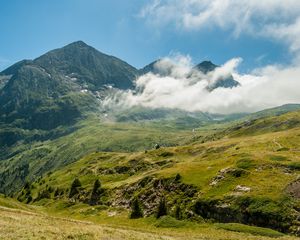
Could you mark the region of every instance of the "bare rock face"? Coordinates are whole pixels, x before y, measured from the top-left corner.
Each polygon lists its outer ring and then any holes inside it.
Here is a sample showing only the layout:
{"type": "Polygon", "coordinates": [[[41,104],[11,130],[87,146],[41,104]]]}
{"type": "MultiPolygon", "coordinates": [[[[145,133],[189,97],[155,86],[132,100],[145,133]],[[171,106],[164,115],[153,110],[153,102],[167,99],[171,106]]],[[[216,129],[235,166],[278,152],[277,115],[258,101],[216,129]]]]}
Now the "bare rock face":
{"type": "Polygon", "coordinates": [[[297,177],[299,178],[295,181],[291,183],[287,186],[286,191],[292,196],[298,199],[300,199],[300,177],[297,177]]]}
{"type": "Polygon", "coordinates": [[[127,185],[126,187],[122,187],[114,190],[113,197],[113,201],[111,202],[111,206],[116,207],[121,207],[127,209],[129,209],[132,200],[134,196],[138,196],[143,208],[144,216],[148,216],[152,214],[156,211],[158,205],[161,198],[165,197],[167,201],[167,205],[170,207],[177,205],[181,205],[183,211],[185,211],[187,215],[189,210],[186,205],[193,202],[198,198],[200,193],[197,187],[188,184],[182,183],[178,177],[171,178],[167,178],[145,177],[136,183],[127,185]]]}
{"type": "Polygon", "coordinates": [[[246,171],[242,169],[234,168],[226,167],[228,168],[221,169],[218,173],[218,175],[213,178],[210,183],[210,186],[215,186],[224,179],[225,179],[227,175],[230,175],[238,178],[247,173],[246,172],[246,171]]]}
{"type": "Polygon", "coordinates": [[[235,191],[240,192],[247,192],[251,191],[251,188],[246,186],[238,185],[237,185],[235,189],[235,191]]]}

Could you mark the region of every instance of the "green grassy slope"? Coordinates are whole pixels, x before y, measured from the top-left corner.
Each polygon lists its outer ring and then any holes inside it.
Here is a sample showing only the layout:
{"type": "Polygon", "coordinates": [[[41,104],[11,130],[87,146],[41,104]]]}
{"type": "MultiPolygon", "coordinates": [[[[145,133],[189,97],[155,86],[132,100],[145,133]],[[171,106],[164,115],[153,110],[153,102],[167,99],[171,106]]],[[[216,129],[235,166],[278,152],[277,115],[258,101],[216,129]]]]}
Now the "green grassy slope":
{"type": "Polygon", "coordinates": [[[300,171],[300,126],[294,120],[299,119],[299,112],[291,112],[278,117],[271,117],[258,120],[246,128],[231,128],[226,131],[222,131],[221,139],[204,142],[200,141],[186,146],[171,147],[134,153],[93,153],[84,157],[78,161],[44,177],[31,185],[29,189],[24,189],[18,197],[22,201],[47,206],[51,211],[74,215],[80,217],[89,217],[94,218],[98,216],[107,219],[111,212],[117,218],[127,218],[130,203],[134,197],[140,197],[145,214],[150,216],[155,213],[158,202],[161,196],[165,196],[169,207],[170,215],[174,215],[174,206],[180,206],[182,218],[199,221],[206,219],[211,219],[218,222],[238,222],[273,228],[286,232],[295,232],[299,225],[297,221],[299,200],[291,197],[288,188],[289,184],[297,179],[300,171]],[[99,197],[99,207],[89,206],[89,200],[93,184],[96,179],[100,179],[104,192],[99,197]],[[69,192],[72,181],[78,177],[82,184],[79,193],[73,198],[69,199],[69,192]]]}
{"type": "MultiPolygon", "coordinates": [[[[163,109],[151,110],[143,108],[133,108],[131,111],[119,113],[109,112],[109,118],[115,118],[116,121],[109,122],[105,115],[99,113],[92,115],[90,114],[76,123],[70,126],[65,126],[61,125],[51,131],[38,129],[32,130],[19,128],[6,125],[0,129],[0,142],[6,142],[0,146],[1,153],[0,160],[0,192],[12,193],[20,188],[26,181],[31,181],[49,171],[55,170],[69,163],[76,161],[85,155],[94,151],[113,151],[128,152],[139,151],[152,148],[157,143],[166,146],[170,146],[181,145],[199,140],[205,141],[223,137],[222,129],[228,131],[228,127],[232,126],[236,127],[234,119],[241,117],[243,115],[233,116],[227,116],[224,118],[217,117],[202,113],[188,113],[177,110],[171,110],[163,109]]],[[[81,106],[80,112],[86,112],[89,105],[85,98],[79,98],[75,95],[70,97],[71,101],[80,102],[81,106]]],[[[272,110],[266,110],[267,114],[280,113],[294,109],[287,106],[283,106],[272,110]]],[[[43,124],[42,120],[39,124],[43,124]]]]}
{"type": "Polygon", "coordinates": [[[172,146],[180,144],[193,137],[191,131],[181,130],[159,124],[145,123],[122,123],[106,122],[100,119],[96,116],[90,116],[90,117],[76,124],[72,132],[56,138],[42,141],[22,142],[2,151],[8,153],[5,160],[0,161],[0,190],[10,193],[22,186],[26,180],[31,181],[36,177],[41,175],[49,171],[57,169],[69,163],[76,161],[86,154],[96,151],[114,151],[127,152],[138,151],[153,148],[156,143],[166,146],[172,146]]]}

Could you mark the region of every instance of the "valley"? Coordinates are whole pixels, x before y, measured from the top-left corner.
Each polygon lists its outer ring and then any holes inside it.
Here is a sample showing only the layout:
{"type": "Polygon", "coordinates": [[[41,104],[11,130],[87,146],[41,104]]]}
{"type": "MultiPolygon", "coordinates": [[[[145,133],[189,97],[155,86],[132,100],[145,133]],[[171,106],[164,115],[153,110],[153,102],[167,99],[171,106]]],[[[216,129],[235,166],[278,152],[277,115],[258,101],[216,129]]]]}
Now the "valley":
{"type": "MultiPolygon", "coordinates": [[[[173,73],[159,69],[160,59],[141,69],[136,69],[118,58],[104,54],[82,42],[78,41],[47,53],[33,60],[24,60],[13,65],[0,73],[0,193],[0,238],[7,239],[201,239],[296,239],[300,234],[300,104],[288,104],[252,113],[243,112],[223,114],[211,113],[203,111],[187,111],[176,108],[147,107],[142,105],[126,105],[120,96],[129,92],[136,94],[143,90],[135,86],[137,79],[146,74],[170,77],[173,73]]],[[[207,76],[220,67],[209,61],[204,61],[191,69],[187,77],[201,84],[203,75],[207,76]]],[[[239,88],[240,84],[231,74],[217,78],[215,83],[207,86],[205,91],[209,94],[219,90],[239,88]]]]}

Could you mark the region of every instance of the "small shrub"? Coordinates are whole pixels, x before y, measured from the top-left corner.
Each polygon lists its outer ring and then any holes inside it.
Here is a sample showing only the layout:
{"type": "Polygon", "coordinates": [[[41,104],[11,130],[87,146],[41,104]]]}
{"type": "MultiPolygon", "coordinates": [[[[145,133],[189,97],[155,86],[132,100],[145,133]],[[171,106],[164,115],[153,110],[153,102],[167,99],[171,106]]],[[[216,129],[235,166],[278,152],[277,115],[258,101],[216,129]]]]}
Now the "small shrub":
{"type": "Polygon", "coordinates": [[[281,147],[283,148],[280,148],[277,150],[278,152],[283,151],[289,151],[290,149],[286,147],[281,147]]]}
{"type": "Polygon", "coordinates": [[[284,156],[282,156],[272,155],[271,157],[270,155],[270,160],[275,161],[283,161],[288,160],[288,158],[284,156]]]}
{"type": "Polygon", "coordinates": [[[33,199],[31,195],[30,194],[27,198],[26,204],[29,204],[33,199]]]}
{"type": "Polygon", "coordinates": [[[300,162],[295,162],[288,164],[287,167],[292,170],[300,170],[300,162]]]}
{"type": "Polygon", "coordinates": [[[243,169],[239,168],[238,169],[234,169],[234,170],[230,172],[230,176],[231,175],[237,178],[242,176],[248,173],[243,169]]]}
{"type": "Polygon", "coordinates": [[[45,189],[41,191],[38,193],[37,199],[36,197],[35,201],[39,201],[39,200],[43,199],[47,198],[45,199],[50,199],[51,197],[51,195],[49,191],[47,190],[49,189],[45,189]]]}
{"type": "Polygon", "coordinates": [[[240,159],[236,162],[236,166],[241,169],[250,169],[256,166],[255,165],[255,164],[253,160],[246,158],[242,158],[244,159],[240,159]]]}
{"type": "Polygon", "coordinates": [[[181,176],[178,172],[175,177],[175,181],[180,181],[181,177],[181,176]]]}
{"type": "Polygon", "coordinates": [[[170,152],[163,152],[158,155],[161,157],[170,157],[174,155],[174,153],[170,152]]]}
{"type": "Polygon", "coordinates": [[[24,186],[25,191],[26,190],[29,190],[31,187],[29,182],[26,182],[24,186]]]}
{"type": "Polygon", "coordinates": [[[54,193],[54,197],[60,196],[59,195],[59,189],[57,188],[54,193]]]}

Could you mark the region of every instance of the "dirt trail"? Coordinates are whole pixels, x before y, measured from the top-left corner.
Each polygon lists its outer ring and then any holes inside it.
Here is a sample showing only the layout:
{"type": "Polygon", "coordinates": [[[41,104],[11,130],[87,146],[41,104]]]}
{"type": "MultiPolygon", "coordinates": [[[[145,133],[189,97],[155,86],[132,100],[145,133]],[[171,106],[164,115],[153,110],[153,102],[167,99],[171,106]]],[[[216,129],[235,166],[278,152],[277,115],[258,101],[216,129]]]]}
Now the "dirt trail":
{"type": "Polygon", "coordinates": [[[274,138],[273,141],[273,143],[279,147],[279,148],[283,148],[283,147],[280,143],[276,141],[276,138],[274,138]]]}

